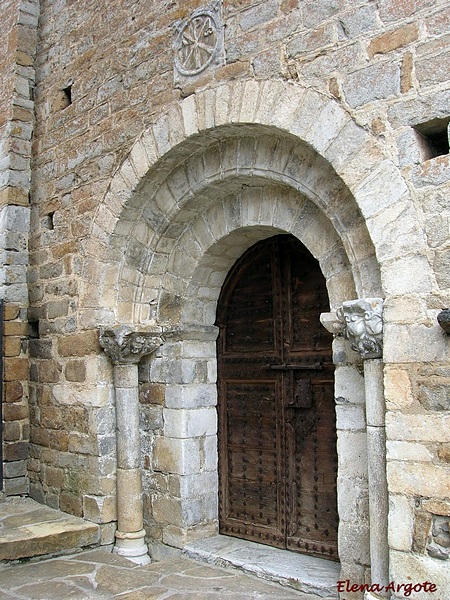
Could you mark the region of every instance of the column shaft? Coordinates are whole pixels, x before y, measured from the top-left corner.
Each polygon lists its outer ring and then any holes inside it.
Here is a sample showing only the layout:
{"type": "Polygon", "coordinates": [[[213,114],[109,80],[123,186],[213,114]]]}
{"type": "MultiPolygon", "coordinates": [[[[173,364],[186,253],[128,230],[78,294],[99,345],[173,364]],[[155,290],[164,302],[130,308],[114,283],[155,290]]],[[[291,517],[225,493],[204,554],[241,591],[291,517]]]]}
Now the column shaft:
{"type": "Polygon", "coordinates": [[[114,551],[139,564],[146,564],[150,562],[143,523],[142,477],[140,463],[139,399],[138,390],[138,364],[141,358],[154,352],[162,343],[161,332],[138,332],[128,325],[122,325],[107,329],[101,328],[99,342],[114,364],[114,381],[116,416],[116,444],[117,478],[116,484],[117,498],[118,527],[114,551]]]}
{"type": "Polygon", "coordinates": [[[142,479],[140,465],[139,401],[138,396],[138,366],[134,363],[127,364],[115,364],[114,369],[114,378],[116,401],[116,433],[117,455],[117,496],[118,518],[118,531],[124,533],[135,533],[143,530],[142,479]]]}
{"type": "Polygon", "coordinates": [[[386,587],[389,582],[388,525],[388,494],[386,472],[386,441],[384,416],[385,412],[383,390],[383,364],[381,359],[365,359],[364,368],[366,399],[368,462],[369,496],[370,542],[371,566],[371,575],[372,583],[386,587]]]}

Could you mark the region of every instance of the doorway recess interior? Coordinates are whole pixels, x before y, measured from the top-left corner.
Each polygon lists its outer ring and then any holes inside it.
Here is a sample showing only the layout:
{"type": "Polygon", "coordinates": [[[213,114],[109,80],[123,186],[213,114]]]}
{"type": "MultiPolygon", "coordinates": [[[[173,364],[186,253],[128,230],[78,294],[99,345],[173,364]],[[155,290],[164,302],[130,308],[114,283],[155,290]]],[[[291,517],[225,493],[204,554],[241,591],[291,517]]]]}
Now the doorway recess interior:
{"type": "Polygon", "coordinates": [[[220,481],[219,518],[220,533],[337,561],[337,515],[336,484],[337,462],[334,399],[334,372],[331,349],[331,336],[319,323],[319,314],[330,309],[325,282],[318,263],[309,252],[293,235],[279,235],[255,244],[237,261],[225,281],[219,301],[217,320],[220,331],[218,341],[219,477],[220,481]]]}

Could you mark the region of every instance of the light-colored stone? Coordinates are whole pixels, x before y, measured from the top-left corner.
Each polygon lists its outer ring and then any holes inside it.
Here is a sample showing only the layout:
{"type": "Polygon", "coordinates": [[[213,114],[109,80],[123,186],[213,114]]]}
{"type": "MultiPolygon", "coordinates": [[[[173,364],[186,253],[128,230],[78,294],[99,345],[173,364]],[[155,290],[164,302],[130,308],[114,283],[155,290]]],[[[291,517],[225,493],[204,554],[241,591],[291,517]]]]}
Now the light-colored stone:
{"type": "Polygon", "coordinates": [[[364,381],[361,370],[358,369],[352,366],[337,366],[335,373],[336,402],[345,406],[349,403],[361,405],[365,403],[365,396],[364,381]]]}
{"type": "Polygon", "coordinates": [[[339,463],[339,471],[349,477],[362,478],[367,477],[367,440],[365,432],[358,432],[344,431],[340,430],[338,433],[338,439],[337,443],[339,463]]]}
{"type": "Polygon", "coordinates": [[[405,370],[391,367],[387,367],[385,371],[385,396],[387,408],[391,410],[399,410],[406,409],[414,403],[414,398],[409,373],[405,370]]]}
{"type": "Polygon", "coordinates": [[[353,405],[344,405],[338,404],[336,407],[336,425],[338,430],[364,431],[366,426],[365,411],[363,406],[359,405],[355,406],[353,405]]]}
{"type": "Polygon", "coordinates": [[[407,497],[398,495],[391,495],[389,502],[389,527],[388,531],[390,548],[407,552],[411,551],[412,545],[413,523],[413,500],[407,497]]]}
{"type": "Polygon", "coordinates": [[[387,465],[388,486],[391,493],[432,497],[439,499],[445,499],[449,497],[450,490],[449,477],[449,471],[448,467],[426,463],[417,463],[394,461],[389,461],[387,465]]]}
{"type": "Polygon", "coordinates": [[[197,473],[200,468],[200,448],[198,440],[186,439],[178,439],[158,437],[155,441],[153,457],[153,468],[158,471],[169,473],[177,473],[181,475],[187,475],[197,473]]]}
{"type": "Polygon", "coordinates": [[[416,442],[398,441],[387,441],[386,446],[388,460],[395,460],[419,462],[431,462],[433,458],[432,452],[425,445],[416,442]]]}
{"type": "Polygon", "coordinates": [[[186,438],[199,437],[207,435],[214,435],[217,430],[217,415],[215,407],[210,408],[196,409],[191,410],[181,409],[169,409],[167,408],[163,410],[164,428],[164,434],[171,438],[186,438]]]}
{"type": "Polygon", "coordinates": [[[215,385],[207,384],[193,384],[189,385],[168,385],[166,388],[166,404],[168,408],[179,409],[177,408],[192,409],[206,407],[215,406],[217,402],[217,393],[215,385]]]}
{"type": "Polygon", "coordinates": [[[100,539],[100,531],[98,525],[70,515],[64,514],[48,507],[43,507],[29,498],[16,498],[0,503],[0,519],[2,523],[2,539],[0,545],[0,560],[15,560],[42,555],[65,553],[70,550],[97,545],[100,539]]]}
{"type": "Polygon", "coordinates": [[[397,412],[389,412],[386,416],[386,429],[389,440],[427,442],[444,442],[448,440],[448,430],[450,422],[450,415],[422,414],[404,414],[397,412]]]}
{"type": "MultiPolygon", "coordinates": [[[[429,600],[430,596],[430,591],[424,591],[424,588],[413,590],[412,586],[418,584],[425,582],[430,582],[436,586],[435,594],[446,594],[450,588],[450,571],[446,568],[442,569],[442,562],[429,557],[393,550],[391,553],[391,577],[394,582],[402,583],[411,585],[411,597],[414,592],[414,600],[429,600]],[[414,574],[409,581],[404,575],[406,573],[414,574]]],[[[398,594],[393,596],[399,598],[405,597],[406,587],[399,590],[398,594]]]]}

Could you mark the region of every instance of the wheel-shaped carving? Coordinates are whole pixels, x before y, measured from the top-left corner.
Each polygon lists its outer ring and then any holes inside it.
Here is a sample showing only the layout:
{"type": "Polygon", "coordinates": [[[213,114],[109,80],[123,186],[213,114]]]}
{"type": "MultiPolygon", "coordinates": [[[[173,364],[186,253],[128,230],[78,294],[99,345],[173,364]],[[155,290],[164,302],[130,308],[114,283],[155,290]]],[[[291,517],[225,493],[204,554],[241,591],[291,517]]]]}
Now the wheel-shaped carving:
{"type": "Polygon", "coordinates": [[[205,13],[200,13],[188,19],[182,28],[178,36],[176,44],[175,62],[177,70],[183,75],[194,75],[200,73],[211,63],[215,56],[218,45],[218,29],[216,21],[212,15],[205,13]]]}

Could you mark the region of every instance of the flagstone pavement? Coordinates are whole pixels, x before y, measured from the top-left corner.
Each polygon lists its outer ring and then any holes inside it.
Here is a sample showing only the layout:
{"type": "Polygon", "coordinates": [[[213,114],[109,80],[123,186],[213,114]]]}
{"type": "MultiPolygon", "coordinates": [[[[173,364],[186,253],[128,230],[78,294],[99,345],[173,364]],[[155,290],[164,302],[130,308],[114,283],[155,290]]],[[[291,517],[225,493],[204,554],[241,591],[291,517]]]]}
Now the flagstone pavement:
{"type": "Polygon", "coordinates": [[[307,594],[245,574],[235,569],[213,566],[182,557],[174,558],[144,566],[137,565],[124,558],[101,549],[83,551],[77,554],[32,562],[0,565],[0,600],[79,600],[102,599],[139,600],[236,600],[250,599],[267,600],[319,600],[318,596],[307,594]]]}

